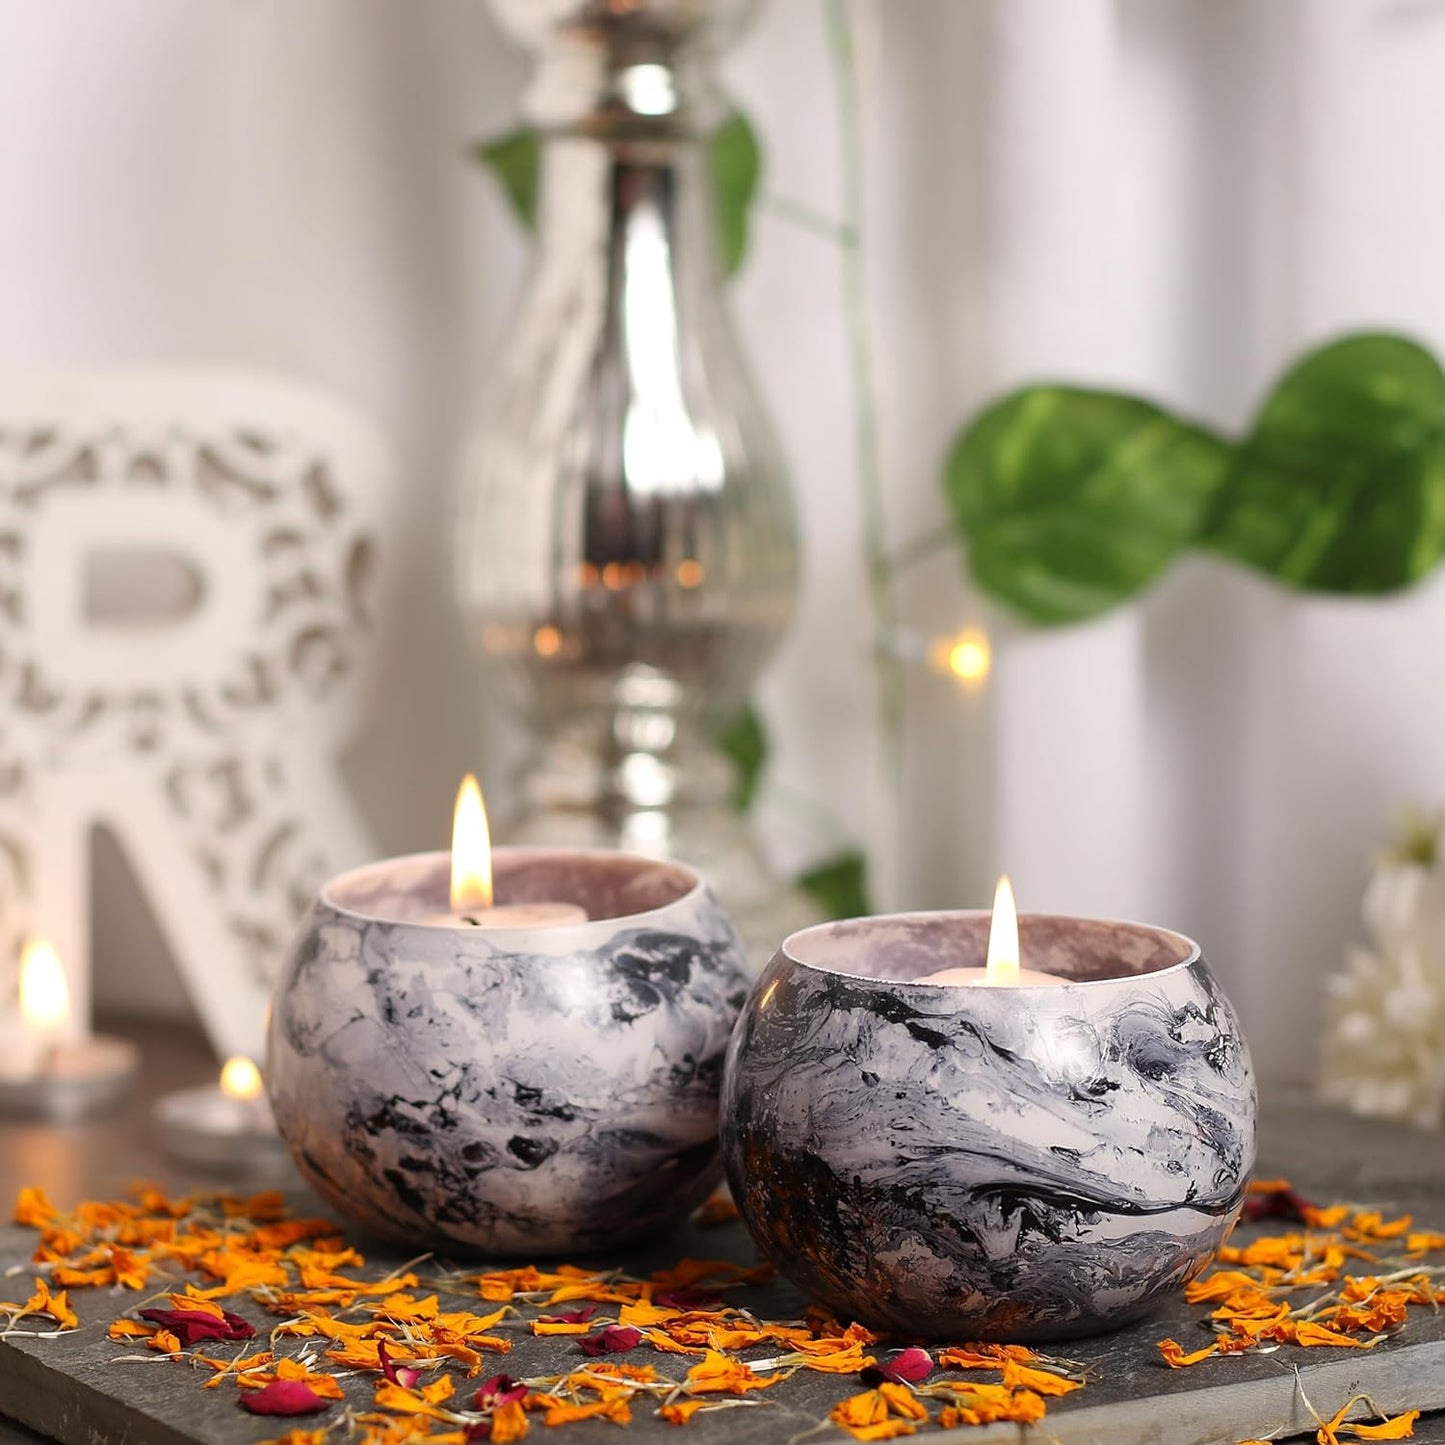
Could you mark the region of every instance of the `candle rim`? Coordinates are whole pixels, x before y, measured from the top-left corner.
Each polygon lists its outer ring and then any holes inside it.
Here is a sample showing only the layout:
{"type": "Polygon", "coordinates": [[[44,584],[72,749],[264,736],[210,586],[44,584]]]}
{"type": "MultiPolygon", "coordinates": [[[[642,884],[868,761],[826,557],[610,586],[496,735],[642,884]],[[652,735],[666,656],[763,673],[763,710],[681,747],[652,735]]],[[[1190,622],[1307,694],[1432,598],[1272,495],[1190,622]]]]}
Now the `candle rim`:
{"type": "MultiPolygon", "coordinates": [[[[981,993],[1027,993],[1057,998],[1060,986],[1028,983],[1011,984],[995,989],[983,989],[971,984],[929,981],[924,978],[902,979],[857,972],[801,957],[793,945],[811,935],[845,933],[865,925],[946,920],[978,922],[985,926],[985,942],[992,909],[942,909],[866,915],[809,925],[788,935],[779,946],[778,955],[803,968],[857,982],[897,988],[920,986],[943,991],[953,990],[975,996],[981,993]]],[[[1065,923],[1084,923],[1176,940],[1183,947],[1184,956],[1159,968],[1079,980],[1066,974],[1054,973],[1065,989],[1106,988],[1128,983],[1167,977],[1204,961],[1200,943],[1177,930],[1133,920],[1032,912],[1018,914],[1021,933],[1025,920],[1042,920],[1065,923]]]]}
{"type": "MultiPolygon", "coordinates": [[[[655,917],[690,902],[707,890],[707,882],[693,866],[674,860],[654,858],[627,850],[600,848],[560,848],[532,845],[499,845],[492,850],[493,864],[497,877],[496,904],[503,907],[516,902],[579,902],[571,897],[548,900],[513,899],[502,897],[505,865],[547,858],[570,860],[583,867],[609,859],[674,876],[680,891],[658,903],[636,911],[596,914],[575,922],[527,925],[505,930],[504,936],[523,937],[532,931],[558,936],[601,927],[615,929],[617,925],[655,917]]],[[[375,860],[344,871],[327,880],[318,891],[318,902],[337,914],[363,922],[462,934],[468,937],[489,936],[469,926],[422,917],[402,917],[366,910],[337,896],[337,890],[363,883],[367,875],[408,865],[417,870],[440,869],[442,880],[442,907],[432,912],[447,912],[446,883],[450,875],[450,850],[428,850],[375,860]]]]}

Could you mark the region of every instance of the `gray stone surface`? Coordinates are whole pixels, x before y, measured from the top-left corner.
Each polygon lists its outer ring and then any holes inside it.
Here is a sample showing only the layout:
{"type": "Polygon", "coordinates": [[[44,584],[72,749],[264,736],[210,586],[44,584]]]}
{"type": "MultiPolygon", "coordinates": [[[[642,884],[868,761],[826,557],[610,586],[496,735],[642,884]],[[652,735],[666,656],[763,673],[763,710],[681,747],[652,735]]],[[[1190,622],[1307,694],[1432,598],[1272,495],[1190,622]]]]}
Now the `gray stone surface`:
{"type": "MultiPolygon", "coordinates": [[[[1315,1428],[1304,1397],[1324,1416],[1361,1388],[1391,1411],[1412,1406],[1445,1409],[1445,1317],[1416,1313],[1405,1333],[1369,1352],[1316,1350],[1208,1361],[1187,1371],[1170,1371],[1160,1362],[1154,1342],[1169,1334],[1186,1344],[1206,1339],[1198,1324],[1202,1312],[1179,1304],[1128,1330],[1059,1349],[1090,1366],[1099,1377],[1084,1390],[1053,1403],[1043,1427],[1029,1432],[1012,1425],[921,1435],[920,1440],[1128,1445],[1206,1445],[1315,1428]]],[[[0,1343],[0,1413],[69,1445],[115,1442],[173,1445],[246,1445],[278,1434],[280,1422],[251,1419],[236,1408],[234,1392],[201,1390],[205,1375],[165,1361],[117,1362],[117,1355],[145,1353],[106,1340],[103,1326],[136,1299],[80,1290],[72,1296],[86,1327],[72,1335],[46,1340],[11,1338],[0,1343]]],[[[1445,1139],[1350,1120],[1286,1100],[1267,1105],[1261,1170],[1292,1173],[1298,1186],[1322,1199],[1344,1199],[1414,1212],[1424,1226],[1445,1228],[1445,1139]]],[[[763,1404],[698,1418],[683,1433],[638,1411],[628,1440],[720,1445],[786,1441],[822,1420],[833,1403],[858,1386],[847,1378],[801,1373],[761,1397],[763,1404]]],[[[690,1226],[619,1263],[640,1275],[690,1254],[751,1260],[752,1245],[736,1225],[704,1231],[690,1226]]],[[[498,1357],[498,1368],[517,1376],[560,1372],[581,1362],[574,1341],[517,1335],[513,1353],[498,1357]]],[[[802,1300],[780,1281],[737,1298],[772,1319],[796,1316],[802,1300]]],[[[24,1261],[34,1243],[31,1231],[0,1228],[0,1273],[24,1261]]],[[[587,1422],[555,1438],[582,1442],[620,1439],[610,1425],[587,1422]]],[[[681,1374],[688,1361],[644,1350],[626,1358],[656,1363],[665,1374],[681,1374]]],[[[1416,1439],[1445,1443],[1439,1421],[1422,1421],[1416,1439]]],[[[357,1379],[349,1385],[357,1404],[370,1398],[370,1380],[357,1379]]],[[[0,1283],[0,1297],[29,1281],[23,1272],[0,1283]]],[[[372,1266],[383,1273],[398,1260],[373,1251],[372,1266]]]]}

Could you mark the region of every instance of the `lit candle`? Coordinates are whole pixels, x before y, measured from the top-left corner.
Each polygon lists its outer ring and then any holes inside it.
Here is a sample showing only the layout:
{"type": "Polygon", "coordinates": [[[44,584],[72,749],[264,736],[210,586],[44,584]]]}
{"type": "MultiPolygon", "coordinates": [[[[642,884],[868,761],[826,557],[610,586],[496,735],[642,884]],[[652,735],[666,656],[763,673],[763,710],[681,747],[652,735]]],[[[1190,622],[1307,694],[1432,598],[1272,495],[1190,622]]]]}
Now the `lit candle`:
{"type": "Polygon", "coordinates": [[[950,967],[922,977],[916,982],[945,985],[999,987],[1063,986],[1068,980],[1046,972],[1022,968],[1016,905],[1008,876],[1002,875],[997,886],[991,918],[985,967],[950,967]]]}
{"type": "Polygon", "coordinates": [[[467,774],[459,789],[454,810],[450,883],[450,912],[426,917],[426,923],[453,927],[466,926],[484,929],[504,929],[585,923],[589,916],[583,908],[570,903],[547,901],[498,905],[494,902],[492,859],[489,825],[480,788],[473,774],[467,774]]]}
{"type": "Polygon", "coordinates": [[[154,1111],[161,1141],[170,1157],[201,1172],[222,1174],[275,1172],[289,1167],[289,1156],[281,1141],[264,1090],[261,1072],[251,1059],[238,1056],[225,1061],[217,1084],[173,1092],[160,1099],[154,1111]]]}
{"type": "Polygon", "coordinates": [[[0,1034],[0,1113],[65,1122],[87,1118],[117,1105],[127,1092],[137,1069],[138,1055],[133,1045],[121,1039],[73,1034],[68,986],[63,967],[53,947],[41,937],[26,942],[19,965],[19,1028],[11,1027],[0,1034]]]}

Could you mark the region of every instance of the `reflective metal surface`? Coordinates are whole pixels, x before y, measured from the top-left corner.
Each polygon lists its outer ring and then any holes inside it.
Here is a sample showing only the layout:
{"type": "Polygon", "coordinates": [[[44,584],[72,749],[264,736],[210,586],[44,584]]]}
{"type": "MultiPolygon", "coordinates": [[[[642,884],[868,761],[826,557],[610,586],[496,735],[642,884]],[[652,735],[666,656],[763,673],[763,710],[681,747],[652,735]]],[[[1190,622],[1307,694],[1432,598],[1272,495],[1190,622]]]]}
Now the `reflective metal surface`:
{"type": "Polygon", "coordinates": [[[728,808],[732,772],[705,739],[741,705],[791,614],[797,565],[793,513],[778,451],[726,318],[704,139],[723,111],[708,71],[715,44],[743,20],[751,4],[632,0],[568,4],[493,0],[508,28],[542,52],[527,114],[545,135],[535,274],[464,460],[457,493],[456,570],[459,606],[477,647],[537,737],[537,754],[523,781],[524,814],[510,831],[515,841],[587,846],[610,845],[691,861],[709,875],[761,963],[783,934],[813,915],[806,902],[768,876],[747,830],[728,808]]]}

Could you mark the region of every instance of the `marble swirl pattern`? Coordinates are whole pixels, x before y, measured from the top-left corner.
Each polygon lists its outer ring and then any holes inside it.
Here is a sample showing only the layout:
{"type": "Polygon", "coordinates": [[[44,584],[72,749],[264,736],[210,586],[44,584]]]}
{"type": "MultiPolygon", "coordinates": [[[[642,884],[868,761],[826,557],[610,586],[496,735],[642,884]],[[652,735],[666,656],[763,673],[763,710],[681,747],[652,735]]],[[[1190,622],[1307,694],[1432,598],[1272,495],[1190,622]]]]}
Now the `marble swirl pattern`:
{"type": "Polygon", "coordinates": [[[730,1049],[723,1099],[723,1152],[733,1190],[759,1247],[804,1291],[847,1315],[912,1336],[1024,1340],[1066,1338],[1126,1323],[1200,1272],[1236,1218],[1253,1167],[1256,1100],[1250,1060],[1234,1014],[1201,959],[1151,974],[1060,990],[962,989],[849,977],[779,955],[757,984],[730,1049]]]}
{"type": "Polygon", "coordinates": [[[649,914],[552,931],[477,932],[382,922],[315,903],[282,973],[273,1011],[267,1081],[277,1121],[304,1177],[334,1206],[374,1232],[409,1245],[442,1244],[488,1254],[537,1254],[605,1249],[668,1224],[699,1202],[718,1181],[717,1104],[725,1048],[749,981],[742,947],[711,893],[703,887],[649,914]]]}

